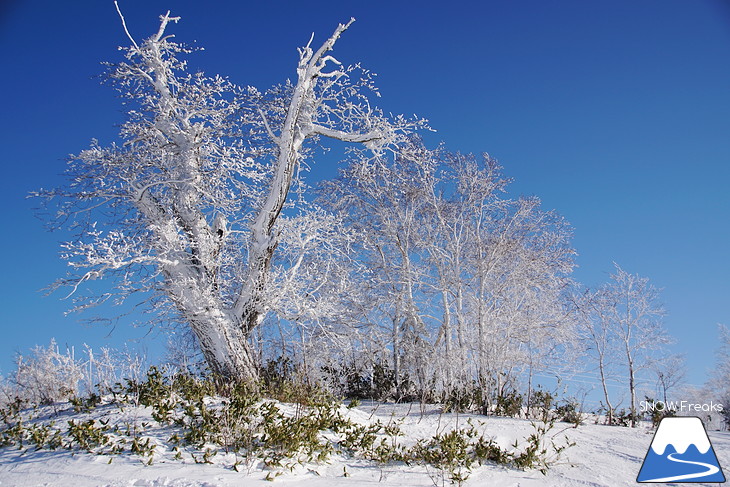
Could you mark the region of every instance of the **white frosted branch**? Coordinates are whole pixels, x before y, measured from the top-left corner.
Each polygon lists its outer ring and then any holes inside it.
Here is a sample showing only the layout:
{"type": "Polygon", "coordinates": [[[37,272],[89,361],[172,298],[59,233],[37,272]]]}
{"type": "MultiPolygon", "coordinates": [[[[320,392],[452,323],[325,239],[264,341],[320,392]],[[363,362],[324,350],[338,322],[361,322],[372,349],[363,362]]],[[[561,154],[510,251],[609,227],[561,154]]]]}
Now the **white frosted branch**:
{"type": "Polygon", "coordinates": [[[263,121],[266,130],[268,134],[274,143],[279,144],[279,137],[276,136],[273,132],[268,122],[268,120],[265,114],[261,108],[259,108],[258,111],[263,121]]]}
{"type": "Polygon", "coordinates": [[[125,19],[122,13],[118,4],[117,0],[115,0],[114,3],[117,11],[121,19],[122,24],[125,32],[128,37],[136,49],[139,50],[139,47],[129,32],[126,25],[125,19]]]}
{"type": "Polygon", "coordinates": [[[180,19],[180,17],[170,17],[170,11],[168,10],[165,15],[160,17],[161,24],[158,32],[154,38],[155,43],[161,40],[167,25],[171,21],[177,23],[180,19]]]}
{"type": "Polygon", "coordinates": [[[330,61],[338,65],[341,65],[341,62],[340,62],[335,58],[332,56],[328,55],[324,57],[323,57],[320,62],[323,67],[328,61],[330,61]]]}
{"type": "Polygon", "coordinates": [[[170,180],[154,182],[148,184],[142,187],[135,187],[136,198],[135,199],[137,203],[141,202],[146,192],[150,189],[155,186],[170,184],[177,184],[190,183],[194,181],[191,179],[187,179],[183,180],[170,180]]]}
{"type": "Polygon", "coordinates": [[[81,278],[77,280],[72,287],[72,290],[64,297],[60,299],[66,300],[76,293],[79,287],[84,281],[98,277],[99,271],[93,270],[84,274],[81,278]]]}
{"type": "MultiPolygon", "coordinates": [[[[351,18],[347,24],[339,24],[337,28],[330,38],[326,41],[312,57],[310,68],[315,71],[310,75],[313,76],[319,73],[324,66],[325,60],[331,56],[325,56],[326,53],[333,49],[334,45],[344,31],[346,31],[355,20],[354,18],[351,18]]],[[[309,49],[309,44],[306,48],[309,49]]]]}
{"type": "Polygon", "coordinates": [[[311,128],[311,133],[315,135],[319,135],[347,142],[362,143],[378,140],[382,138],[382,134],[379,132],[372,131],[365,134],[350,133],[325,127],[314,123],[311,128]]]}
{"type": "Polygon", "coordinates": [[[342,71],[338,70],[327,73],[319,73],[318,76],[322,78],[329,78],[343,76],[344,74],[342,71]]]}

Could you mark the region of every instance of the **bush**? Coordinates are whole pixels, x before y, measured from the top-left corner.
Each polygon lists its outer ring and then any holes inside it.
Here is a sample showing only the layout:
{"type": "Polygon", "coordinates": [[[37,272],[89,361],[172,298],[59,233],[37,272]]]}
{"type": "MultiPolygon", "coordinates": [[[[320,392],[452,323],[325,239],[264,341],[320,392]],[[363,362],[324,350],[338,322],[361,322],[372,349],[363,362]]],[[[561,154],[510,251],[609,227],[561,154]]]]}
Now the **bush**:
{"type": "Polygon", "coordinates": [[[93,418],[83,422],[79,421],[69,420],[67,434],[70,439],[69,443],[67,447],[70,449],[76,446],[80,449],[86,450],[90,452],[96,448],[107,445],[111,439],[107,433],[109,429],[107,425],[103,425],[97,426],[96,422],[93,418]]]}
{"type": "MultiPolygon", "coordinates": [[[[257,461],[274,470],[266,477],[272,479],[286,469],[312,462],[326,462],[335,451],[382,464],[397,462],[435,467],[438,477],[459,485],[468,478],[474,465],[491,462],[523,468],[546,469],[567,445],[559,447],[545,438],[553,423],[536,429],[522,449],[515,443],[513,452],[503,449],[491,439],[484,437],[469,421],[469,427],[446,432],[418,441],[411,447],[404,446],[399,439],[403,436],[400,422],[357,424],[343,417],[341,403],[315,386],[286,380],[276,383],[292,397],[301,398],[307,393],[312,393],[293,408],[279,405],[261,395],[267,387],[259,384],[241,383],[229,384],[182,375],[167,378],[159,368],[152,367],[143,381],[127,380],[125,385],[117,384],[112,401],[123,411],[128,405],[151,408],[156,424],[127,422],[109,427],[109,419],[69,419],[65,429],[46,419],[42,419],[20,399],[0,410],[0,446],[8,446],[80,450],[96,454],[117,454],[126,451],[141,458],[143,463],[151,464],[158,444],[148,435],[149,427],[172,430],[168,441],[178,461],[186,451],[197,463],[212,463],[212,458],[222,450],[235,456],[234,470],[244,463],[250,467],[257,461]]],[[[93,394],[86,397],[75,398],[63,415],[71,409],[85,413],[106,406],[103,397],[93,394]]]]}
{"type": "Polygon", "coordinates": [[[518,442],[514,444],[511,452],[502,448],[492,439],[480,435],[470,420],[468,427],[433,436],[431,439],[418,441],[414,447],[402,454],[410,462],[435,466],[451,483],[460,485],[468,479],[474,465],[489,462],[525,469],[537,468],[544,475],[552,464],[559,460],[564,450],[575,445],[566,438],[564,444],[557,444],[548,434],[554,426],[554,421],[540,424],[532,423],[534,431],[527,439],[527,444],[521,452],[518,442]]]}
{"type": "Polygon", "coordinates": [[[78,385],[83,376],[81,364],[74,359],[73,350],[66,350],[66,354],[61,354],[55,340],[52,339],[48,347],[37,346],[33,348],[30,356],[17,355],[15,376],[12,380],[14,384],[14,394],[26,401],[41,405],[51,404],[74,395],[78,393],[78,385]]]}
{"type": "Polygon", "coordinates": [[[282,384],[286,382],[291,382],[294,378],[294,367],[293,363],[289,357],[280,356],[275,359],[268,360],[266,364],[261,371],[261,380],[263,384],[267,389],[271,390],[275,389],[282,384]]]}
{"type": "Polygon", "coordinates": [[[562,404],[557,406],[555,410],[558,420],[572,424],[576,427],[583,423],[583,416],[580,411],[579,406],[577,402],[568,400],[562,404]]]}
{"type": "Polygon", "coordinates": [[[410,460],[432,465],[448,476],[451,483],[460,485],[469,478],[471,468],[477,460],[474,453],[473,439],[478,435],[473,426],[467,429],[460,429],[437,435],[426,441],[418,441],[409,454],[410,460]]]}
{"type": "Polygon", "coordinates": [[[0,431],[0,446],[8,446],[17,445],[22,446],[25,439],[26,439],[25,430],[23,422],[24,419],[21,412],[28,404],[17,396],[15,399],[0,409],[0,419],[2,419],[2,428],[0,431]]]}
{"type": "Polygon", "coordinates": [[[528,415],[536,419],[546,422],[550,419],[551,411],[555,402],[555,395],[549,392],[539,389],[532,392],[528,406],[528,415]]]}
{"type": "Polygon", "coordinates": [[[452,412],[472,412],[483,407],[482,390],[473,383],[471,387],[453,388],[444,393],[444,397],[442,401],[443,405],[443,410],[445,413],[452,412]]]}
{"type": "Polygon", "coordinates": [[[372,373],[373,377],[372,386],[372,397],[377,400],[385,400],[395,398],[396,394],[396,379],[394,370],[387,361],[380,361],[374,364],[372,373]]]}
{"type": "Polygon", "coordinates": [[[70,398],[69,401],[74,407],[74,409],[77,413],[82,412],[90,412],[102,403],[102,398],[98,393],[93,392],[88,395],[84,397],[75,396],[70,398]]]}
{"type": "MultiPolygon", "coordinates": [[[[513,462],[518,468],[529,469],[537,469],[544,475],[546,474],[551,465],[559,460],[563,451],[575,445],[565,436],[565,443],[557,445],[551,436],[548,443],[548,433],[554,426],[554,419],[548,422],[541,424],[531,423],[535,431],[528,437],[526,446],[524,451],[514,456],[513,462]]],[[[515,441],[514,447],[518,448],[518,443],[515,441]]]]}
{"type": "Polygon", "coordinates": [[[362,366],[354,362],[347,364],[331,364],[322,367],[322,371],[330,388],[343,398],[352,399],[396,400],[403,401],[415,398],[413,385],[407,376],[401,377],[399,391],[396,382],[395,371],[386,360],[378,360],[370,366],[362,366]]]}
{"type": "Polygon", "coordinates": [[[503,393],[497,396],[496,401],[496,408],[495,406],[494,414],[498,416],[519,417],[522,410],[523,402],[523,396],[514,390],[507,393],[503,393]]]}
{"type": "Polygon", "coordinates": [[[620,411],[614,412],[613,417],[613,425],[615,426],[630,427],[631,425],[632,416],[631,411],[626,411],[623,407],[620,411]]]}

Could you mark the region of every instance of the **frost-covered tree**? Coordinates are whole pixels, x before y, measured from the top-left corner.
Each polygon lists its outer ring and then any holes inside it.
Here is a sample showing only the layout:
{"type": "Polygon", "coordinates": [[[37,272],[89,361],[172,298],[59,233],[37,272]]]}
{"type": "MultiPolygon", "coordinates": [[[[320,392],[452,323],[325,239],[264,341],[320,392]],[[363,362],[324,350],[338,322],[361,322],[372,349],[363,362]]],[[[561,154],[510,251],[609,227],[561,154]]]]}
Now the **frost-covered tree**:
{"type": "MultiPolygon", "coordinates": [[[[308,45],[300,50],[295,80],[262,92],[250,87],[241,88],[223,77],[189,73],[184,58],[190,51],[166,33],[170,23],[180,18],[163,15],[158,32],[148,39],[124,49],[126,60],[109,66],[107,78],[124,98],[127,117],[120,130],[120,142],[104,146],[96,142],[69,161],[66,187],[37,193],[59,203],[54,225],[71,227],[77,236],[63,245],[64,256],[73,271],[56,286],[70,286],[78,310],[104,302],[120,303],[140,295],[151,308],[164,314],[165,318],[190,327],[211,370],[226,377],[256,378],[258,362],[249,339],[272,307],[271,298],[280,283],[294,282],[303,268],[294,264],[272,276],[272,266],[283,243],[286,221],[297,216],[287,209],[289,192],[307,158],[312,157],[315,140],[327,138],[363,145],[378,154],[420,123],[388,118],[370,104],[366,95],[374,90],[369,73],[356,66],[344,68],[330,53],[339,37],[353,23],[341,24],[317,50],[308,45]],[[111,277],[116,282],[112,291],[97,293],[86,281],[111,277]]],[[[316,242],[323,233],[315,233],[309,243],[316,242]]]]}
{"type": "Polygon", "coordinates": [[[390,349],[390,357],[384,357],[394,369],[396,386],[400,395],[404,366],[417,375],[429,358],[429,351],[423,347],[426,330],[424,323],[419,256],[422,251],[423,215],[422,209],[427,203],[428,161],[414,160],[411,156],[412,144],[404,143],[399,147],[393,160],[382,154],[373,158],[361,151],[356,151],[338,179],[325,184],[323,193],[327,194],[324,204],[340,214],[350,230],[359,236],[359,243],[354,250],[354,260],[363,264],[366,270],[361,274],[359,296],[362,301],[370,304],[359,317],[359,324],[368,326],[371,341],[380,341],[390,349]]]}
{"type": "Polygon", "coordinates": [[[609,329],[615,336],[624,357],[624,364],[627,371],[628,385],[630,396],[631,426],[635,427],[637,418],[637,373],[641,370],[650,367],[658,358],[657,353],[671,341],[663,327],[664,310],[659,301],[659,290],[649,283],[649,279],[625,271],[619,266],[615,264],[615,271],[611,276],[611,281],[600,288],[595,305],[600,311],[601,318],[609,329]]]}
{"type": "Polygon", "coordinates": [[[531,353],[537,357],[565,336],[566,322],[561,296],[572,268],[572,250],[568,245],[570,232],[562,218],[541,209],[537,198],[508,198],[503,191],[507,182],[493,158],[450,153],[441,147],[430,151],[417,138],[400,144],[394,158],[355,151],[348,167],[342,171],[340,178],[326,185],[329,203],[359,236],[354,256],[367,267],[362,284],[369,307],[361,319],[390,353],[397,384],[407,376],[421,389],[447,390],[471,386],[475,381],[494,392],[525,368],[531,353]]]}
{"type": "Polygon", "coordinates": [[[686,369],[685,364],[685,359],[683,355],[673,355],[664,357],[653,364],[652,369],[656,377],[657,396],[667,403],[669,399],[669,392],[681,385],[685,378],[686,369]]]}
{"type": "Polygon", "coordinates": [[[604,302],[601,293],[597,291],[585,290],[580,294],[576,294],[573,298],[575,313],[579,324],[578,328],[584,354],[588,357],[591,366],[597,368],[606,410],[606,421],[608,425],[613,425],[614,406],[609,387],[609,381],[616,378],[618,373],[617,368],[618,364],[623,362],[621,358],[621,350],[617,334],[613,332],[612,323],[609,319],[608,310],[603,307],[604,302]]]}

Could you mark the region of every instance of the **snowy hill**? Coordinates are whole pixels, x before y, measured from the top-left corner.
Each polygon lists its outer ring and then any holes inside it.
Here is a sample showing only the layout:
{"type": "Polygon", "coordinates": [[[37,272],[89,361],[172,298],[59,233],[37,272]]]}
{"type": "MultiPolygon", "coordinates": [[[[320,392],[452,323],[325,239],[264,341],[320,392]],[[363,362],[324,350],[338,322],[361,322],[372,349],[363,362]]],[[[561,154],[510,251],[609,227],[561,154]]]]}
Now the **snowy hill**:
{"type": "MultiPolygon", "coordinates": [[[[100,407],[88,413],[65,412],[59,415],[58,422],[95,420],[109,422],[115,414],[116,420],[146,427],[152,450],[150,460],[126,453],[118,455],[96,454],[63,449],[38,451],[28,444],[24,448],[8,447],[0,449],[0,486],[147,487],[219,487],[272,485],[265,477],[274,478],[274,482],[293,487],[417,486],[449,485],[449,479],[434,467],[393,462],[382,465],[335,451],[326,462],[298,464],[276,476],[256,462],[232,468],[237,459],[233,453],[219,453],[203,460],[202,455],[186,454],[180,456],[167,440],[171,431],[169,427],[153,427],[152,408],[136,407],[118,411],[100,407]]],[[[565,486],[620,486],[635,485],[635,479],[651,442],[653,432],[645,426],[635,429],[588,424],[576,428],[564,423],[557,423],[547,435],[557,443],[564,443],[566,437],[577,445],[565,450],[546,473],[487,463],[473,468],[465,485],[489,485],[510,487],[565,486]]],[[[351,409],[341,408],[342,415],[355,424],[367,425],[376,421],[399,425],[402,436],[399,440],[406,444],[471,424],[507,451],[516,441],[522,446],[535,429],[529,420],[461,414],[441,414],[439,407],[431,405],[368,403],[351,409]]],[[[709,432],[721,466],[730,466],[730,432],[709,432]]],[[[281,404],[281,408],[293,414],[295,406],[281,404]]]]}

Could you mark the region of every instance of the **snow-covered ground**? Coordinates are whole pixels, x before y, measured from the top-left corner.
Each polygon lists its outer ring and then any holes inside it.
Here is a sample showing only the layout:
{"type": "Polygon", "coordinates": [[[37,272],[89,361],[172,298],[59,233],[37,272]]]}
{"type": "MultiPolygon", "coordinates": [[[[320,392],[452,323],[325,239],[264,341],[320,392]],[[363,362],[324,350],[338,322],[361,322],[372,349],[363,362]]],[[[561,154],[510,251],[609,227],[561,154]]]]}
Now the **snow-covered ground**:
{"type": "MultiPolygon", "coordinates": [[[[254,466],[247,471],[237,472],[231,468],[232,459],[220,454],[213,458],[213,464],[197,464],[190,456],[175,460],[171,451],[160,451],[164,445],[160,444],[151,466],[145,465],[139,456],[127,455],[106,456],[60,450],[55,451],[7,448],[0,449],[0,487],[14,486],[127,487],[216,487],[239,486],[253,487],[272,485],[265,478],[268,472],[254,466]]],[[[560,460],[544,475],[537,471],[526,471],[495,465],[485,465],[474,469],[465,485],[511,487],[561,486],[618,486],[637,485],[635,480],[654,433],[645,425],[636,429],[585,424],[576,429],[566,423],[557,423],[551,432],[558,444],[564,443],[565,435],[577,445],[564,451],[560,460]]],[[[468,419],[506,448],[516,441],[522,442],[535,430],[529,420],[468,415],[441,414],[436,406],[377,404],[373,403],[360,406],[345,412],[349,419],[362,423],[378,420],[385,423],[402,419],[401,429],[405,435],[405,442],[466,426],[468,419]]],[[[380,466],[370,462],[333,455],[327,464],[305,466],[277,477],[272,483],[293,487],[429,486],[450,484],[435,469],[401,464],[380,466]]],[[[708,432],[721,466],[730,469],[730,432],[708,432]]],[[[112,414],[101,409],[93,415],[112,414]]],[[[141,414],[134,410],[127,414],[141,414]]]]}

